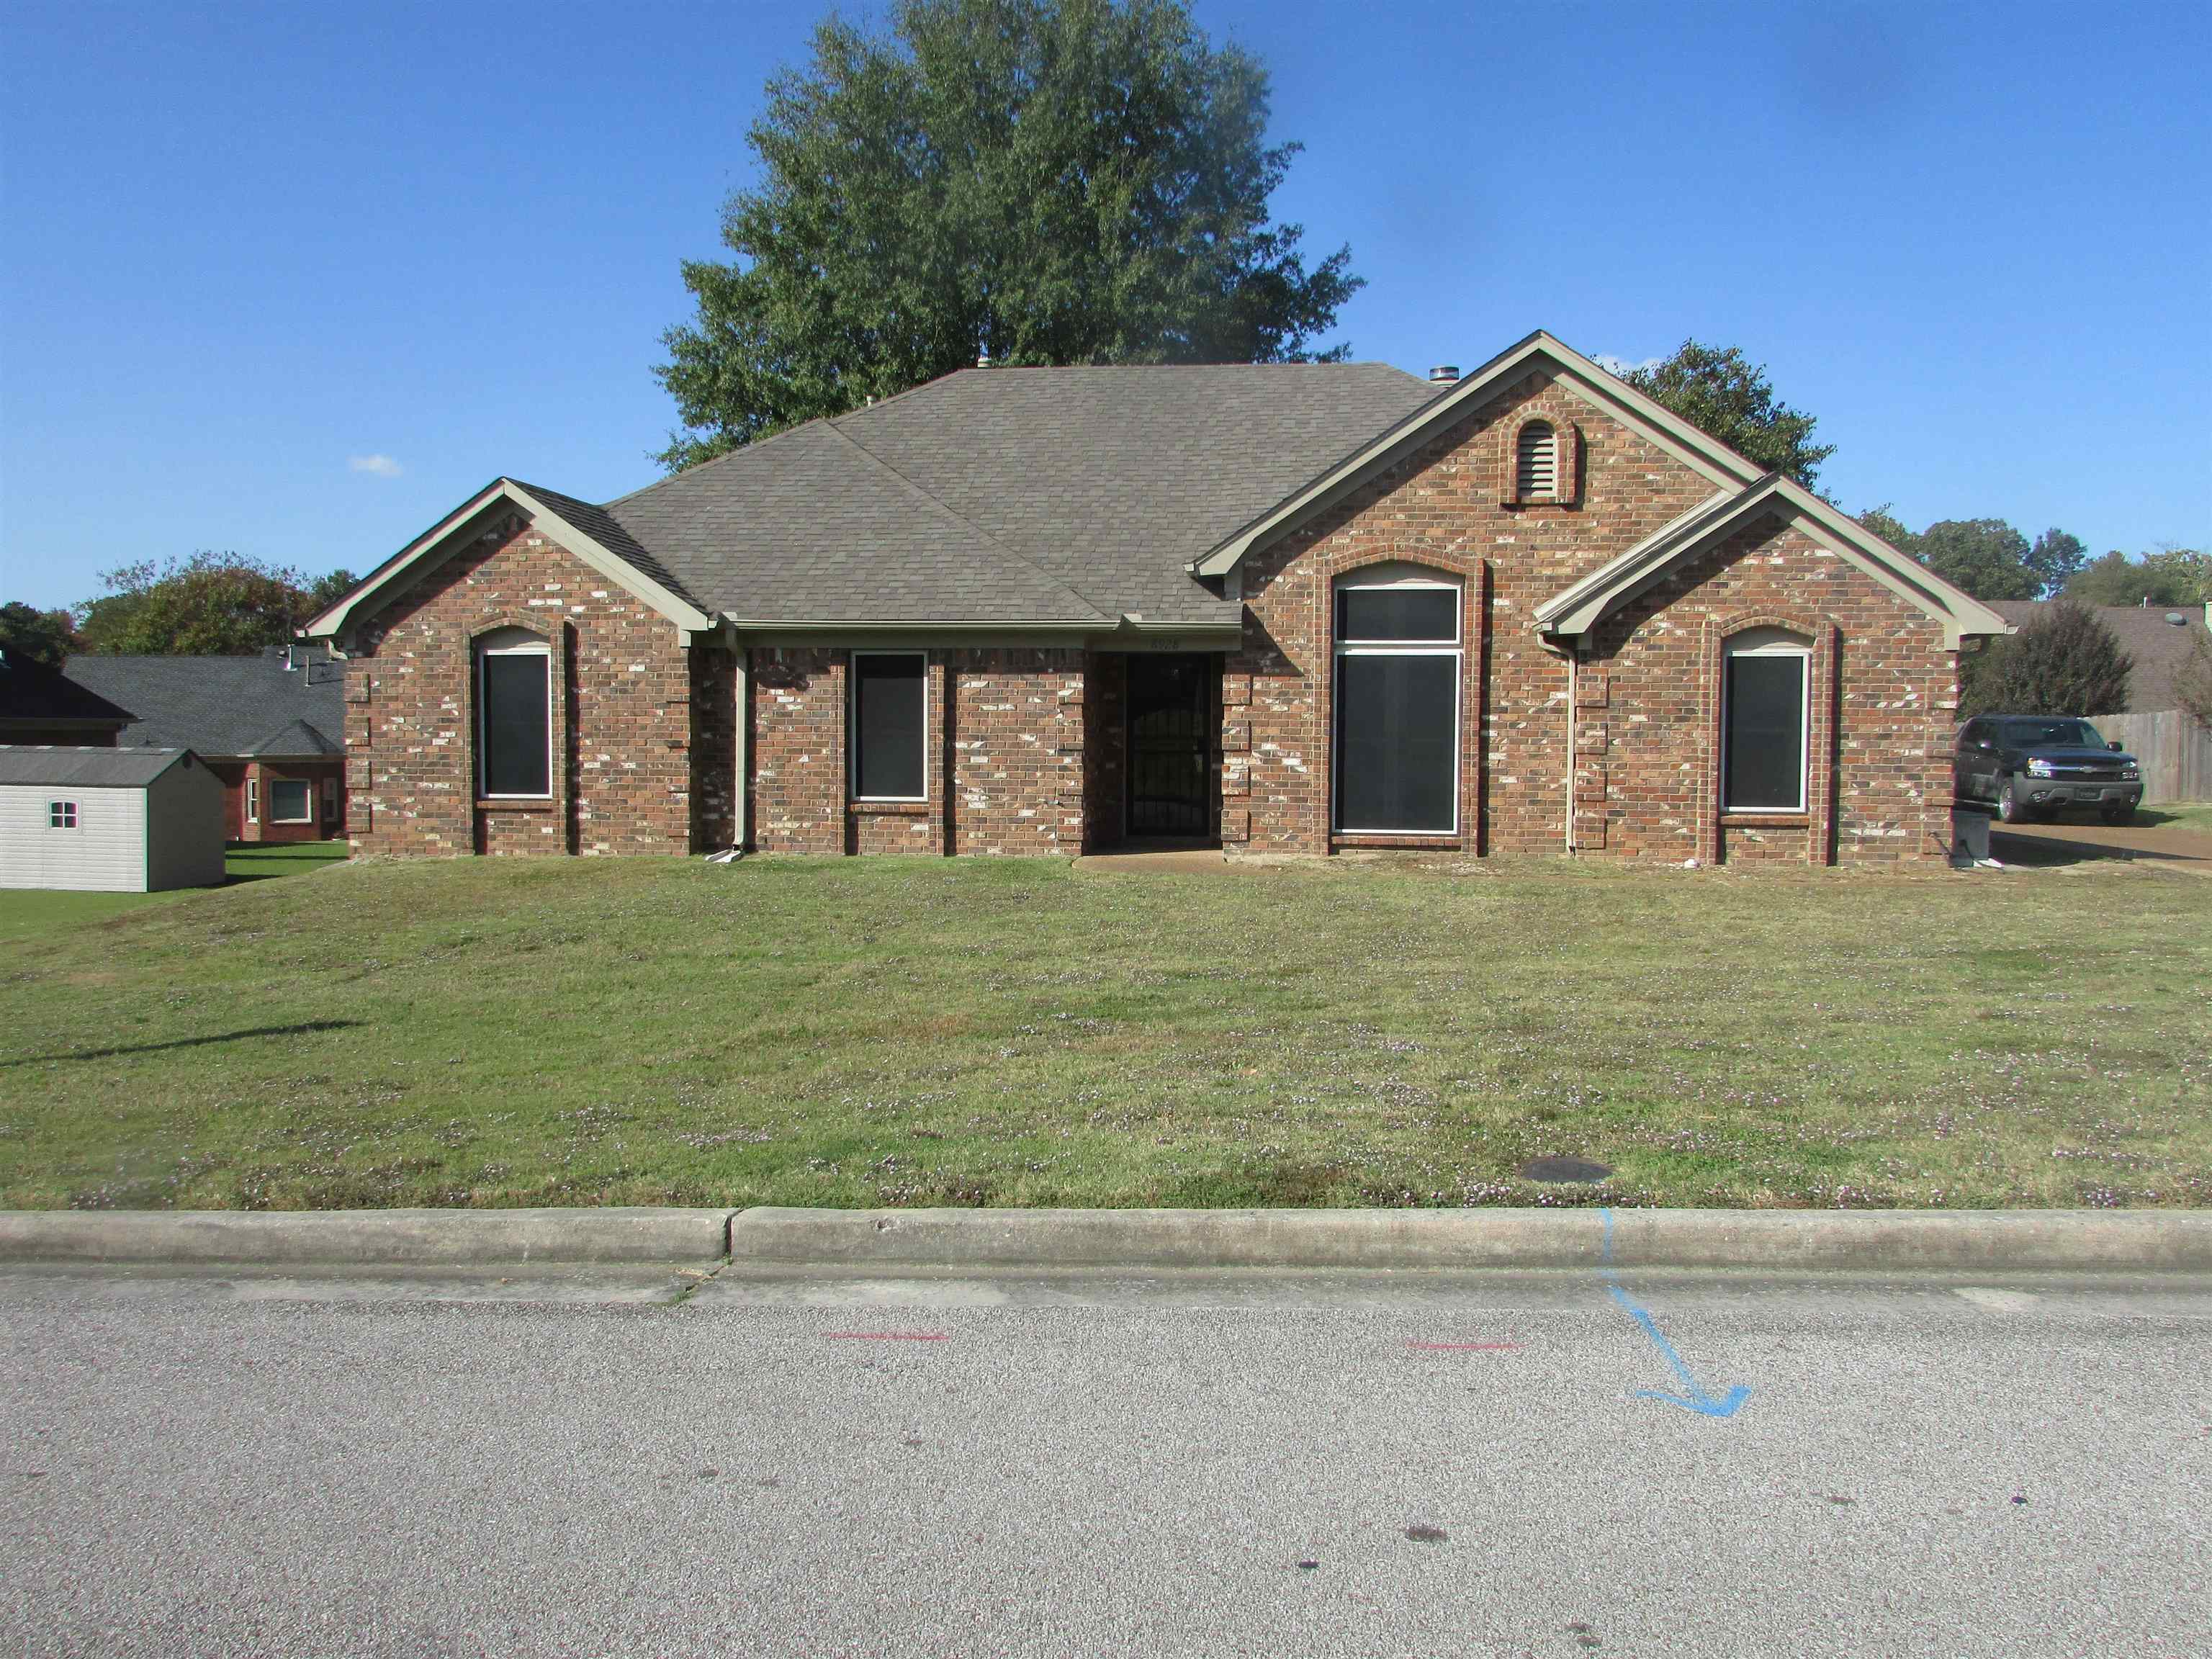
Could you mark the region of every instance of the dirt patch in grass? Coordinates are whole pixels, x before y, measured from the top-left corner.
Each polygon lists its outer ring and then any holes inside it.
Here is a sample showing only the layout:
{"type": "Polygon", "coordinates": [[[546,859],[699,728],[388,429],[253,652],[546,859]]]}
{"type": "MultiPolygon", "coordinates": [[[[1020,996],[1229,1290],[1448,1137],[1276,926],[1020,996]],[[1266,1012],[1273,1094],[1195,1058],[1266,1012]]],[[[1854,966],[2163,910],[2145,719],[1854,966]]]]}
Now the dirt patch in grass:
{"type": "Polygon", "coordinates": [[[645,1202],[874,1205],[1359,1205],[1570,1204],[2175,1206],[2212,1203],[2212,923],[2203,881],[2142,865],[1999,872],[1640,872],[1546,860],[1427,863],[1417,859],[1218,872],[1072,872],[1059,863],[909,860],[358,862],[297,880],[254,882],[93,919],[0,915],[21,940],[0,988],[0,1204],[257,1207],[645,1202]],[[1594,1158],[1616,1172],[1595,1186],[1540,1186],[1517,1170],[1547,1155],[1594,1158]]]}

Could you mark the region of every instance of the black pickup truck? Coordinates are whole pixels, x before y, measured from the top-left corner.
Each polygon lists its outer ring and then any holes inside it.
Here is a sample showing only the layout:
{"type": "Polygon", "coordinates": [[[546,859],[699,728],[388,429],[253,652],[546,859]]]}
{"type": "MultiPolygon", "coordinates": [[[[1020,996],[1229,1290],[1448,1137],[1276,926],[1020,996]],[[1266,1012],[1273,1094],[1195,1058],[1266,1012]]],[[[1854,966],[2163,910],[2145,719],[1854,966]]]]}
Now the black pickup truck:
{"type": "Polygon", "coordinates": [[[2138,761],[2115,743],[2106,743],[2087,720],[2069,717],[1997,714],[1972,719],[1960,730],[1954,757],[1954,797],[1959,803],[1989,802],[2006,823],[2055,815],[2064,810],[2094,810],[2107,823],[2124,823],[2132,817],[2143,793],[2138,761]]]}

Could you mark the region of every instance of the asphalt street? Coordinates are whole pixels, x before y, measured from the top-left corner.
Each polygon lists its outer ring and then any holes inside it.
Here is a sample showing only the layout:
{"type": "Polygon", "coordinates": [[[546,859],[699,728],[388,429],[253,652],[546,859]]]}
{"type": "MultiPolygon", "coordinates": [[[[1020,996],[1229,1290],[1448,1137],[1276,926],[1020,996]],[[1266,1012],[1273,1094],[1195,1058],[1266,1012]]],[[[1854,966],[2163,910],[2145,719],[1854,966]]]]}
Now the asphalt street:
{"type": "Polygon", "coordinates": [[[1852,1282],[1596,1273],[1509,1277],[1276,1273],[915,1278],[591,1269],[534,1277],[265,1277],[104,1269],[0,1273],[0,1650],[32,1654],[517,1655],[1932,1655],[2212,1653],[2212,1284],[1852,1282]]]}

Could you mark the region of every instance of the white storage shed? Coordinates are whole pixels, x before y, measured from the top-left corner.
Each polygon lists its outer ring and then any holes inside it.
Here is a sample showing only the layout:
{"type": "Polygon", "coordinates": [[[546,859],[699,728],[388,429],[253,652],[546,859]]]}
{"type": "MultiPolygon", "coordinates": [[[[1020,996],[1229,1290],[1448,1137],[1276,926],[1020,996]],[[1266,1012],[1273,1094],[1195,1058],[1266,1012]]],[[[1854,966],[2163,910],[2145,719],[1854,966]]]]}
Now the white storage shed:
{"type": "Polygon", "coordinates": [[[221,780],[189,750],[0,745],[0,887],[138,892],[221,884],[224,878],[224,792],[221,780]]]}

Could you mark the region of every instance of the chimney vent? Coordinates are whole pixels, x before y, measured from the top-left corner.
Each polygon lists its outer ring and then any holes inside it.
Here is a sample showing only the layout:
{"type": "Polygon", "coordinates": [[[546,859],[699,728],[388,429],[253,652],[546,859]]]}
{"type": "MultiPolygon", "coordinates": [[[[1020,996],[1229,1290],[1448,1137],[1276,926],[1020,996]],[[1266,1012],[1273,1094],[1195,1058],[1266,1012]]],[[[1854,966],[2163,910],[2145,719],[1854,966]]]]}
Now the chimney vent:
{"type": "Polygon", "coordinates": [[[1461,377],[1458,367],[1455,365],[1437,365],[1430,369],[1427,378],[1431,384],[1441,386],[1455,383],[1461,377]]]}

